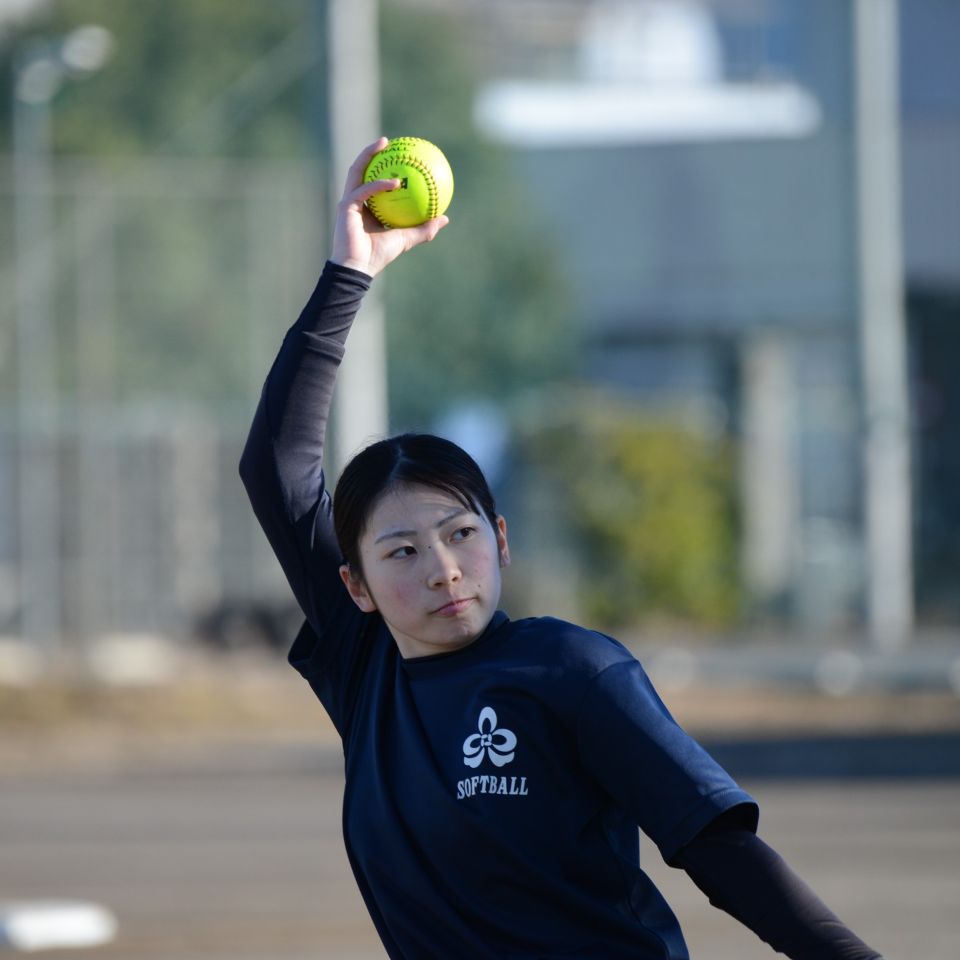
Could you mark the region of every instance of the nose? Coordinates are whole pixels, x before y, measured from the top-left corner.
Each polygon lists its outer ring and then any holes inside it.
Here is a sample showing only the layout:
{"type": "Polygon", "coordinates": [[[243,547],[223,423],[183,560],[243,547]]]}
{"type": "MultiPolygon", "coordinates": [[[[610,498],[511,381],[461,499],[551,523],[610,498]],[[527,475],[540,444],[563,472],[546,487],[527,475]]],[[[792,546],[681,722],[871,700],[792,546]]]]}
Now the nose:
{"type": "Polygon", "coordinates": [[[441,587],[459,581],[461,573],[457,560],[453,552],[446,545],[439,544],[434,546],[430,552],[432,560],[428,575],[428,581],[431,587],[441,587]]]}

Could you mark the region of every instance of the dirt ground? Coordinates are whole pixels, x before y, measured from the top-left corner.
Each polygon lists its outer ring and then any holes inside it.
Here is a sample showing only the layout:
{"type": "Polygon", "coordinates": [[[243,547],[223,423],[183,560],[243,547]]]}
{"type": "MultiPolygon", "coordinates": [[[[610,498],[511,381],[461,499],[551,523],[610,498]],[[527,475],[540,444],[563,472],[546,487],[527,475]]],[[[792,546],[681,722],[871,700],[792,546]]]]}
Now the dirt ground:
{"type": "MultiPolygon", "coordinates": [[[[348,869],[340,835],[341,761],[336,735],[307,686],[282,664],[258,656],[185,663],[174,681],[152,686],[114,687],[66,678],[26,688],[0,688],[0,900],[57,897],[88,899],[112,909],[120,923],[113,945],[73,955],[132,960],[300,960],[310,957],[370,960],[383,956],[348,869]]],[[[782,779],[744,783],[762,803],[762,833],[845,920],[887,956],[952,960],[960,955],[960,778],[797,782],[782,779]]],[[[690,688],[663,692],[676,717],[697,736],[774,737],[786,734],[951,732],[960,730],[960,703],[951,695],[918,692],[831,698],[793,689],[690,688]]],[[[644,840],[644,865],[681,918],[694,958],[701,960],[759,960],[773,953],[734,921],[711,907],[682,873],[668,869],[644,840]]]]}
{"type": "MultiPolygon", "coordinates": [[[[0,686],[0,765],[11,771],[121,762],[127,753],[139,758],[152,751],[164,752],[172,746],[189,750],[191,743],[282,737],[327,746],[337,744],[337,735],[308,687],[281,658],[264,654],[216,655],[194,653],[179,660],[175,676],[156,683],[115,685],[95,680],[85,673],[66,670],[28,686],[0,686]]],[[[763,737],[939,733],[960,731],[960,697],[948,691],[912,690],[898,692],[869,690],[838,697],[806,689],[782,686],[700,684],[678,688],[660,686],[660,693],[678,721],[697,738],[763,737]]]]}

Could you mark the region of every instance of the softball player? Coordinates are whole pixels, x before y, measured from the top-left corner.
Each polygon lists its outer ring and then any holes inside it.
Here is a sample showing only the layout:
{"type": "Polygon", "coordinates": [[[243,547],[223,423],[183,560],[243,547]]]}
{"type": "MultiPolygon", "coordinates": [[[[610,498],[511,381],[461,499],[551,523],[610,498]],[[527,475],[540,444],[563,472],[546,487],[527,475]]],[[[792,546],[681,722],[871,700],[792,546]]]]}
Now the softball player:
{"type": "Polygon", "coordinates": [[[879,957],[828,910],[757,833],[758,805],[673,720],[636,659],[613,638],[550,617],[513,621],[498,609],[502,571],[510,562],[507,526],[476,463],[458,446],[431,435],[402,435],[368,446],[345,468],[332,499],[323,472],[324,436],[334,382],[352,320],[374,276],[405,251],[438,235],[447,218],[402,230],[383,231],[365,208],[365,201],[395,182],[362,183],[362,173],[382,140],[370,145],[351,166],[334,233],[332,255],[310,300],[286,336],[266,381],[240,467],[251,501],[306,618],[289,659],[313,688],[342,736],[345,759],[344,838],[357,883],[389,956],[409,960],[464,958],[686,958],[687,950],[675,916],[640,866],[637,825],[652,839],[667,862],[686,871],[714,904],[734,915],[777,950],[792,958],[862,960],[879,957]]]}

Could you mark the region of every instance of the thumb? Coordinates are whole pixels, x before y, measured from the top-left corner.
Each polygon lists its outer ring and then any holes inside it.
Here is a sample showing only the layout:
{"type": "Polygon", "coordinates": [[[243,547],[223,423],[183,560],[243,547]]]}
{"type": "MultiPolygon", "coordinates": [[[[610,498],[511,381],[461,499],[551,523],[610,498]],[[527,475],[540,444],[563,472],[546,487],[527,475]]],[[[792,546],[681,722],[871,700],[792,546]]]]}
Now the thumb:
{"type": "Polygon", "coordinates": [[[432,241],[437,235],[449,222],[449,218],[442,214],[417,226],[404,229],[404,239],[408,250],[423,243],[432,241]]]}
{"type": "Polygon", "coordinates": [[[372,261],[366,272],[375,275],[400,256],[421,244],[431,241],[449,222],[447,216],[441,216],[414,227],[387,229],[373,235],[372,261]]]}

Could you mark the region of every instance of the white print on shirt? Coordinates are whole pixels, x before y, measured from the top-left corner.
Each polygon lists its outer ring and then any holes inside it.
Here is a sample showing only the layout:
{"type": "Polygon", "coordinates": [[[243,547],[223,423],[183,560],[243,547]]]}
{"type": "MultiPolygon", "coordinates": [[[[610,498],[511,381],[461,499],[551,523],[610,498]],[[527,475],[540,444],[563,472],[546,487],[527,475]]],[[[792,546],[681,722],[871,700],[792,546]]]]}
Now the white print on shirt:
{"type": "MultiPolygon", "coordinates": [[[[478,732],[467,737],[463,744],[464,764],[477,769],[486,756],[495,767],[501,767],[513,761],[518,738],[512,731],[498,728],[498,719],[495,710],[488,706],[481,710],[478,723],[478,732]]],[[[527,777],[521,776],[477,775],[458,781],[457,786],[457,798],[462,799],[482,794],[513,796],[528,796],[527,777]]]]}
{"type": "Polygon", "coordinates": [[[481,711],[478,724],[479,732],[467,737],[463,744],[464,764],[472,768],[478,767],[486,755],[496,767],[501,767],[513,760],[517,739],[513,732],[505,729],[497,729],[497,716],[493,708],[486,706],[481,711]]]}
{"type": "Polygon", "coordinates": [[[517,796],[528,796],[527,777],[515,777],[479,775],[458,781],[457,788],[457,799],[474,796],[478,793],[517,796]]]}

